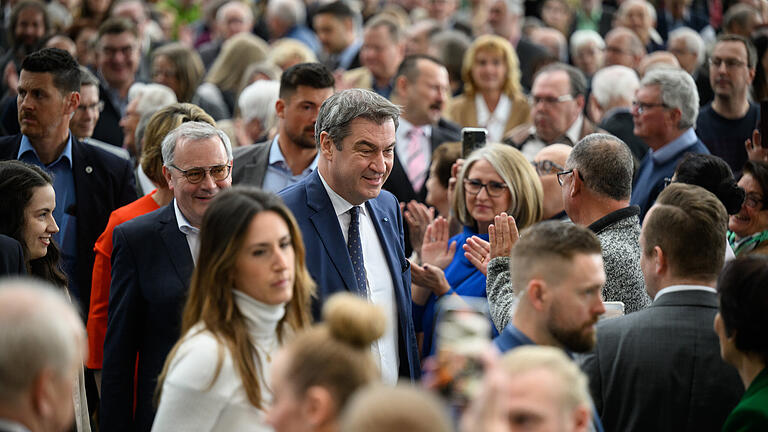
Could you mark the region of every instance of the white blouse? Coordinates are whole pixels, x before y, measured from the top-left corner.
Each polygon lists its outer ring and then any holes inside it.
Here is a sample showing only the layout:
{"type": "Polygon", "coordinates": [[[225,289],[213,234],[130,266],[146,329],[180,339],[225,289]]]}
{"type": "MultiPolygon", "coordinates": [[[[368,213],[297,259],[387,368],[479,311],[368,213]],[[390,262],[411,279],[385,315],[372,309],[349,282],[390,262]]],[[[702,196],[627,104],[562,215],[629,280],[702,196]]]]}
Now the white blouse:
{"type": "Polygon", "coordinates": [[[507,121],[512,109],[512,102],[506,94],[502,93],[498,103],[492,114],[489,110],[482,95],[478,92],[475,96],[475,102],[478,124],[488,130],[487,142],[500,142],[504,136],[505,129],[507,121]]]}
{"type": "MultiPolygon", "coordinates": [[[[189,330],[171,363],[164,383],[160,402],[151,431],[272,431],[265,423],[265,412],[254,407],[249,401],[239,375],[236,370],[229,350],[209,331],[203,328],[203,323],[198,323],[189,330]],[[223,362],[216,380],[212,381],[221,349],[223,353],[223,362]]],[[[259,355],[259,381],[263,405],[268,407],[273,399],[266,380],[270,375],[271,359],[279,347],[276,330],[278,323],[285,313],[285,305],[273,306],[264,304],[237,290],[233,290],[236,304],[246,320],[249,332],[259,355]]]]}

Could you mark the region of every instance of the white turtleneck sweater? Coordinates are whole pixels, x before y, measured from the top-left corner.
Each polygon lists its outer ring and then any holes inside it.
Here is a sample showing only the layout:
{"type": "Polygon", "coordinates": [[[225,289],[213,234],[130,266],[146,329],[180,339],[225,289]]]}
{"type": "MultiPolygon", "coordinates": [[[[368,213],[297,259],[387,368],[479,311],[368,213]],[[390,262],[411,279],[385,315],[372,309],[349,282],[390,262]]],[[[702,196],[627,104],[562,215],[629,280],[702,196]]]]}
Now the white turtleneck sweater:
{"type": "MultiPolygon", "coordinates": [[[[151,431],[272,431],[265,423],[265,413],[250,404],[228,349],[216,340],[212,333],[203,327],[203,323],[198,323],[189,330],[172,361],[163,386],[161,399],[151,431]],[[211,384],[221,349],[224,356],[220,372],[211,384]]],[[[266,379],[270,376],[271,358],[279,347],[276,330],[278,322],[285,315],[285,305],[273,306],[264,304],[237,290],[233,290],[235,301],[247,324],[249,332],[259,355],[260,384],[263,405],[268,407],[273,399],[266,379]]]]}

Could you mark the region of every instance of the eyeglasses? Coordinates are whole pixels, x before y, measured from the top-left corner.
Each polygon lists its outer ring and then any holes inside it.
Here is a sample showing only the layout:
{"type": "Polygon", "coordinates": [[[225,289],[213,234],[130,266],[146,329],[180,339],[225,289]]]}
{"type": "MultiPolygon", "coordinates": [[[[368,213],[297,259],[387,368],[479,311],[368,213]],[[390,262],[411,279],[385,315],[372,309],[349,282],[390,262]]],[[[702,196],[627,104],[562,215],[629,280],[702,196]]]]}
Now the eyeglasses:
{"type": "Polygon", "coordinates": [[[197,167],[186,170],[184,170],[172,164],[169,166],[179,171],[186,179],[190,184],[197,184],[204,180],[206,173],[209,173],[211,177],[214,181],[222,181],[229,177],[231,166],[230,164],[212,166],[208,168],[203,168],[197,167]]]}
{"type": "Polygon", "coordinates": [[[744,206],[751,209],[758,209],[762,208],[763,200],[762,198],[757,197],[753,195],[747,195],[744,202],[744,206]]]}
{"type": "Polygon", "coordinates": [[[574,99],[573,95],[569,94],[565,94],[558,97],[533,96],[529,97],[529,102],[532,107],[540,103],[544,103],[546,105],[554,105],[554,104],[572,100],[574,99]]]}
{"type": "Polygon", "coordinates": [[[105,56],[110,58],[115,56],[119,53],[126,57],[131,55],[136,48],[132,45],[120,47],[114,47],[106,46],[102,47],[102,51],[105,56]]]}
{"type": "Polygon", "coordinates": [[[664,188],[668,187],[670,184],[674,182],[672,178],[668,177],[666,177],[663,179],[664,183],[664,188]]]}
{"type": "Polygon", "coordinates": [[[720,64],[725,64],[726,69],[731,69],[743,66],[746,64],[745,62],[740,60],[734,59],[724,59],[713,57],[708,60],[710,66],[718,68],[722,65],[720,64]]]}
{"type": "Polygon", "coordinates": [[[549,160],[543,160],[538,162],[531,162],[532,166],[536,169],[538,175],[540,176],[553,175],[565,169],[561,166],[549,160]]]}
{"type": "Polygon", "coordinates": [[[506,184],[493,181],[491,181],[486,184],[478,180],[472,179],[464,179],[464,185],[467,192],[472,195],[477,195],[484,188],[486,189],[486,193],[491,197],[498,197],[502,195],[508,188],[506,184]]]}
{"type": "Polygon", "coordinates": [[[104,103],[103,101],[99,101],[98,103],[87,105],[79,105],[77,109],[81,111],[95,111],[102,112],[104,108],[104,103]]]}
{"type": "Polygon", "coordinates": [[[633,109],[640,115],[644,114],[648,110],[657,107],[662,107],[666,109],[670,108],[666,104],[662,103],[646,103],[637,101],[633,101],[632,104],[633,109]]]}
{"type": "MultiPolygon", "coordinates": [[[[557,175],[557,179],[560,186],[563,186],[564,182],[564,181],[563,177],[566,175],[571,174],[575,171],[571,168],[570,170],[558,172],[557,175]]],[[[578,172],[579,177],[583,182],[583,177],[581,173],[582,172],[578,172]]]]}

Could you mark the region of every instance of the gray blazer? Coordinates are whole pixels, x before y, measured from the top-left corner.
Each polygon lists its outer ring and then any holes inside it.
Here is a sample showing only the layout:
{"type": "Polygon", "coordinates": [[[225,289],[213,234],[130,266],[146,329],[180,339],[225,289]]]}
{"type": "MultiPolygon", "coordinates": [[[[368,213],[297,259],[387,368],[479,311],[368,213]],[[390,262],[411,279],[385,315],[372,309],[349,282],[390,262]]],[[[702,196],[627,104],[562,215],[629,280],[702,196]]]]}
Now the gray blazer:
{"type": "Polygon", "coordinates": [[[263,142],[234,149],[233,155],[234,159],[233,163],[232,180],[233,185],[242,184],[253,186],[261,188],[267,171],[269,158],[269,152],[272,141],[268,140],[263,142]]]}
{"type": "Polygon", "coordinates": [[[736,370],[721,359],[718,338],[713,329],[713,320],[717,310],[716,294],[700,290],[665,293],[647,308],[625,316],[601,322],[597,327],[597,344],[592,352],[580,357],[579,361],[588,378],[593,399],[606,431],[720,431],[725,419],[738,402],[744,390],[736,370]]]}

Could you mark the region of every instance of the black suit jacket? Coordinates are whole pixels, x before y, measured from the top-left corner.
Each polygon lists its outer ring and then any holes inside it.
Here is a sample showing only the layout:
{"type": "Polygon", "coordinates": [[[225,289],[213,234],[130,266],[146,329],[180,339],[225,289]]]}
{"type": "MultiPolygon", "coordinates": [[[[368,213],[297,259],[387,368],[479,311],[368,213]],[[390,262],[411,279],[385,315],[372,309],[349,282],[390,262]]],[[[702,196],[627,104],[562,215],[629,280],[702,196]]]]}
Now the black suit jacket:
{"type": "Polygon", "coordinates": [[[736,370],[721,359],[718,337],[713,329],[713,320],[718,308],[716,294],[699,290],[667,293],[655,299],[650,307],[619,318],[603,321],[597,327],[597,343],[593,352],[581,359],[583,368],[588,378],[593,399],[606,431],[720,431],[725,419],[738,402],[743,392],[743,386],[736,370]]]}
{"type": "Polygon", "coordinates": [[[609,117],[604,117],[601,121],[599,127],[614,135],[624,141],[631,150],[637,161],[642,160],[648,151],[649,147],[644,141],[635,135],[633,131],[634,125],[632,114],[628,111],[619,111],[609,117]]]}
{"type": "MultiPolygon", "coordinates": [[[[392,170],[383,188],[391,192],[401,202],[408,202],[412,200],[423,202],[426,197],[426,181],[418,191],[414,191],[413,187],[402,164],[400,163],[399,156],[395,154],[392,170]]],[[[431,147],[432,152],[440,145],[445,142],[456,142],[461,141],[461,127],[457,124],[441,118],[437,124],[432,126],[432,131],[430,139],[431,147]]]]}
{"type": "Polygon", "coordinates": [[[104,104],[104,109],[101,113],[98,121],[93,131],[92,138],[117,146],[122,147],[124,136],[122,128],[119,123],[122,116],[119,109],[112,104],[111,100],[107,95],[107,90],[102,82],[99,86],[100,99],[104,104]]]}
{"type": "Polygon", "coordinates": [[[167,355],[180,336],[181,314],[194,264],[185,235],[179,230],[173,203],[151,213],[137,217],[116,227],[113,234],[112,277],[104,352],[101,405],[101,431],[150,431],[154,416],[153,393],[167,355]],[[133,386],[137,352],[139,356],[137,387],[133,386]],[[131,414],[135,392],[137,396],[135,416],[131,414]]]}
{"type": "Polygon", "coordinates": [[[21,275],[26,274],[26,267],[22,247],[20,243],[14,239],[5,235],[0,234],[0,276],[21,275]]]}
{"type": "MultiPolygon", "coordinates": [[[[128,161],[96,147],[74,140],[72,151],[72,167],[74,178],[76,202],[75,209],[77,236],[75,274],[69,276],[76,279],[80,294],[80,311],[86,316],[89,309],[92,271],[95,257],[94,248],[95,242],[106,227],[111,211],[128,204],[136,199],[135,181],[132,166],[128,161]]],[[[22,135],[0,137],[0,160],[16,159],[19,151],[22,135]]]]}

